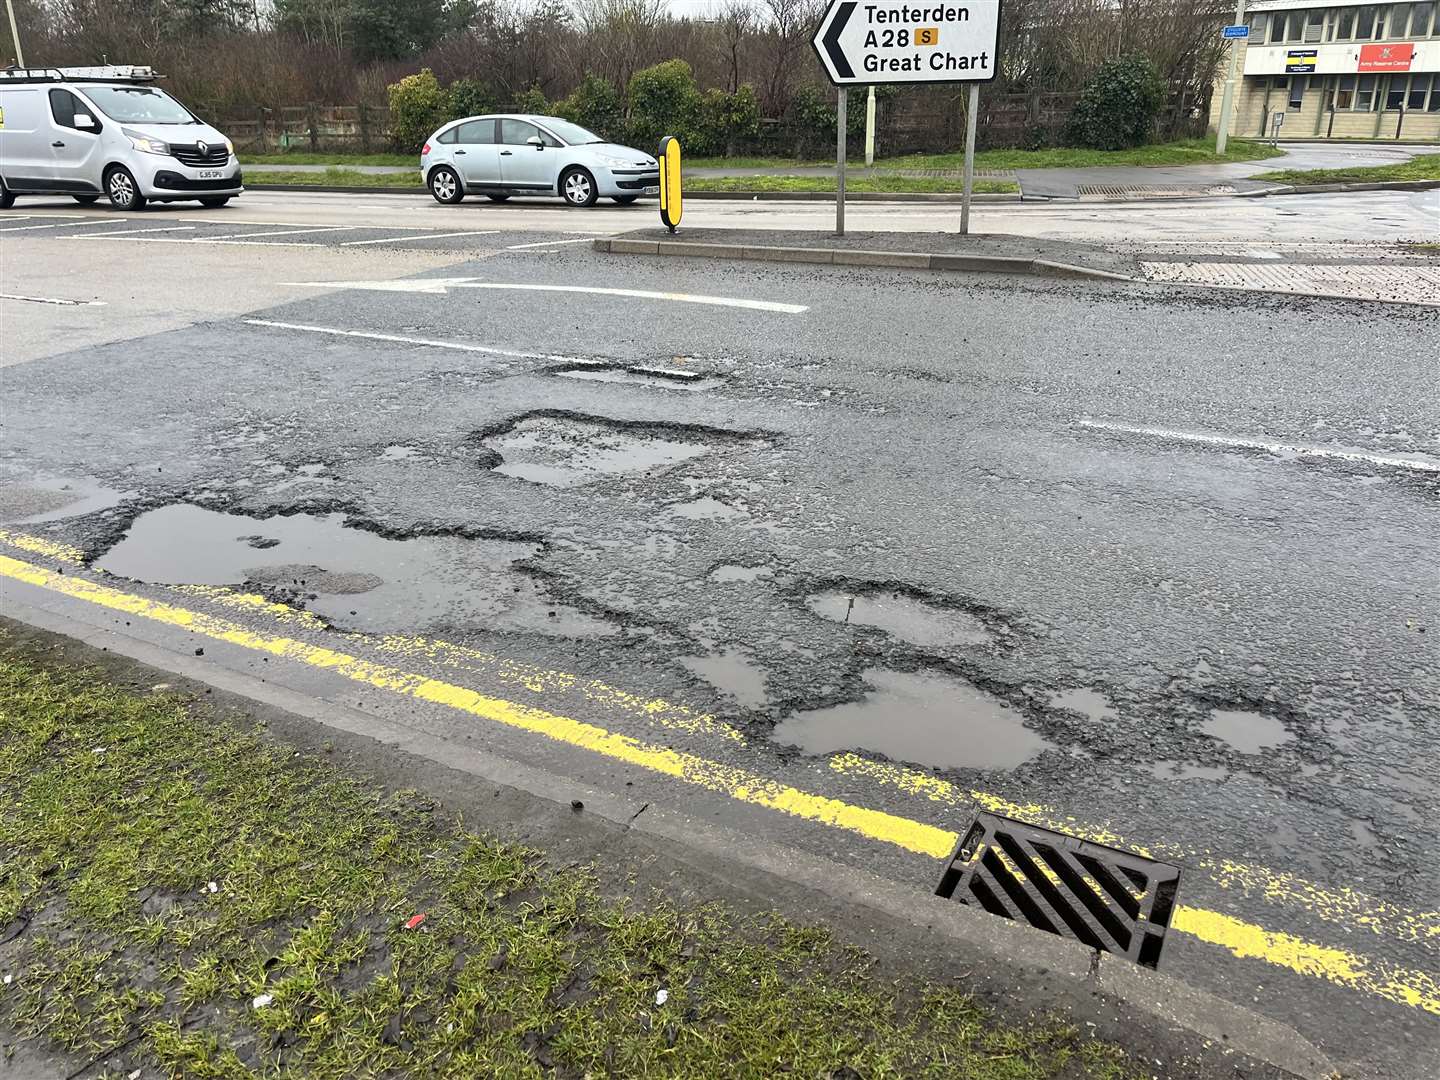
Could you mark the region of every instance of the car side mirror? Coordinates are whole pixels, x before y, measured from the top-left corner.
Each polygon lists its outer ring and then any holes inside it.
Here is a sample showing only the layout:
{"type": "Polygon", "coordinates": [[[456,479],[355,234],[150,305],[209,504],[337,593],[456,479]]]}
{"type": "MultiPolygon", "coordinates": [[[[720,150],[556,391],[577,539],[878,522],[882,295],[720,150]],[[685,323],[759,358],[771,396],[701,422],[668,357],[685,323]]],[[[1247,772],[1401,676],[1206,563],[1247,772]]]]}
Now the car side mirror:
{"type": "Polygon", "coordinates": [[[74,113],[73,124],[76,130],[91,132],[98,132],[99,128],[99,124],[91,115],[83,113],[74,113]]]}
{"type": "Polygon", "coordinates": [[[540,150],[544,150],[544,143],[542,139],[539,135],[532,135],[527,139],[527,143],[535,147],[540,150]]]}

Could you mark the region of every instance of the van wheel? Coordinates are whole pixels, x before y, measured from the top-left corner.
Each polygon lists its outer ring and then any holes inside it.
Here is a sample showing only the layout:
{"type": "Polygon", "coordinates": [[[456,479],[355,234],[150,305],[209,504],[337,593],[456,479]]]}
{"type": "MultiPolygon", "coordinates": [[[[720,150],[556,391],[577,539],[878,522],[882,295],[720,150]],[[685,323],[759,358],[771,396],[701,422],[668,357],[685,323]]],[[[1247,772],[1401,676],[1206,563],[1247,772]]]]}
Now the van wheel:
{"type": "Polygon", "coordinates": [[[450,168],[442,166],[434,169],[429,176],[428,185],[433,197],[442,204],[455,204],[463,200],[465,193],[458,174],[450,168]]]}
{"type": "Polygon", "coordinates": [[[577,207],[590,207],[597,201],[597,194],[595,181],[589,172],[579,167],[573,167],[560,176],[560,188],[563,198],[569,205],[577,207]]]}
{"type": "Polygon", "coordinates": [[[15,199],[15,195],[4,185],[3,180],[0,180],[0,209],[9,209],[14,205],[15,199]]]}
{"type": "Polygon", "coordinates": [[[225,206],[230,200],[230,196],[213,196],[199,199],[202,206],[209,208],[216,208],[225,206]]]}
{"type": "Polygon", "coordinates": [[[94,204],[99,198],[99,194],[76,194],[71,197],[78,203],[86,206],[94,204]]]}
{"type": "Polygon", "coordinates": [[[146,200],[139,190],[138,185],[130,171],[122,166],[116,166],[107,174],[105,184],[107,194],[112,207],[122,211],[138,211],[146,205],[146,200]]]}

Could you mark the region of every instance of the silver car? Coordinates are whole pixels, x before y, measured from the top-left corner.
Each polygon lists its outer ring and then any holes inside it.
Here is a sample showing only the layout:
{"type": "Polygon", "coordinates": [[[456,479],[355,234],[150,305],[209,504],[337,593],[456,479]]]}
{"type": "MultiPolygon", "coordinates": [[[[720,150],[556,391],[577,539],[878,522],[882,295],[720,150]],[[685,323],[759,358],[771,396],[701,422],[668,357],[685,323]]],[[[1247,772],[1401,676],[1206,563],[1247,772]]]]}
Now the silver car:
{"type": "Polygon", "coordinates": [[[499,203],[515,195],[557,195],[574,207],[589,207],[603,196],[623,205],[659,193],[659,170],[656,158],[639,150],[605,141],[586,129],[561,118],[526,114],[474,116],[451,122],[432,134],[421,151],[421,170],[430,193],[441,203],[458,203],[468,194],[482,194],[499,203]]]}

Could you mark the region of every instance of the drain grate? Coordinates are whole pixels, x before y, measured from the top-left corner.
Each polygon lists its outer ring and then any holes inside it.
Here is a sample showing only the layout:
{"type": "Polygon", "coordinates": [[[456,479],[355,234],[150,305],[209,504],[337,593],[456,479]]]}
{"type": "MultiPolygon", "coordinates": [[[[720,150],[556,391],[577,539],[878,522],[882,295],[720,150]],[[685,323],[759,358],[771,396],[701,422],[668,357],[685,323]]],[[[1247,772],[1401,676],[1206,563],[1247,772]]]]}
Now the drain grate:
{"type": "Polygon", "coordinates": [[[988,912],[1080,941],[1089,947],[1123,956],[1155,969],[1175,905],[1180,868],[1008,818],[981,812],[963,836],[936,890],[938,895],[982,907],[988,912]]]}
{"type": "Polygon", "coordinates": [[[1077,192],[1080,197],[1097,197],[1108,200],[1121,200],[1151,198],[1170,198],[1234,194],[1237,188],[1229,184],[1215,184],[1198,186],[1153,184],[1149,185],[1077,185],[1077,192]]]}

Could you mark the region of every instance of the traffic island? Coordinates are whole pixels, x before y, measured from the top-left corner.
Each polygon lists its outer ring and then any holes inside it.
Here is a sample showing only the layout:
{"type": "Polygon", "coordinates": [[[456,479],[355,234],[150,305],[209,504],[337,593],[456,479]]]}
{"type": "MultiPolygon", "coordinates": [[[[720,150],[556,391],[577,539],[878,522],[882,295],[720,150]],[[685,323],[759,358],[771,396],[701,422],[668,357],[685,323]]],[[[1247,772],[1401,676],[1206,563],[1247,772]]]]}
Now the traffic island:
{"type": "Polygon", "coordinates": [[[594,250],[614,254],[681,256],[735,260],[899,268],[919,270],[963,271],[1122,281],[1143,279],[1138,260],[1094,245],[996,234],[853,232],[843,236],[809,230],[686,229],[678,237],[661,228],[647,228],[593,241],[594,250]]]}

